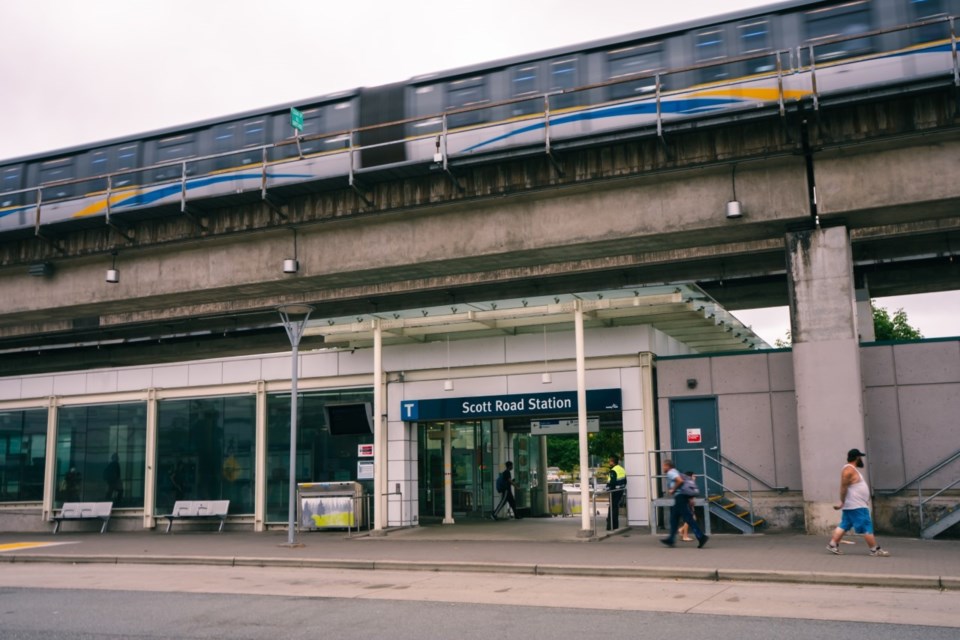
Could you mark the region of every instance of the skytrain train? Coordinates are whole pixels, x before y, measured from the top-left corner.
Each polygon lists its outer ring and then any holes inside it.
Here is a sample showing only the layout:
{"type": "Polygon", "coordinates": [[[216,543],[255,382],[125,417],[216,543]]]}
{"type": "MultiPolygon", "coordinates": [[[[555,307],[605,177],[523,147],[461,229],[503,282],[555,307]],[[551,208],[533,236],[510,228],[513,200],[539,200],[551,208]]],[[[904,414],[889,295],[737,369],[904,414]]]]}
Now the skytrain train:
{"type": "Polygon", "coordinates": [[[186,209],[186,202],[241,193],[266,194],[277,188],[355,178],[369,173],[449,164],[498,153],[549,152],[551,148],[618,134],[642,135],[690,119],[735,115],[760,109],[788,109],[800,101],[820,101],[873,88],[914,85],[927,79],[960,85],[957,35],[960,0],[795,0],[701,20],[413,78],[403,83],[347,91],[305,101],[57,151],[0,161],[0,232],[40,233],[47,225],[88,224],[115,216],[128,220],[161,205],[186,209]],[[302,119],[302,130],[295,135],[291,118],[302,119]]]}

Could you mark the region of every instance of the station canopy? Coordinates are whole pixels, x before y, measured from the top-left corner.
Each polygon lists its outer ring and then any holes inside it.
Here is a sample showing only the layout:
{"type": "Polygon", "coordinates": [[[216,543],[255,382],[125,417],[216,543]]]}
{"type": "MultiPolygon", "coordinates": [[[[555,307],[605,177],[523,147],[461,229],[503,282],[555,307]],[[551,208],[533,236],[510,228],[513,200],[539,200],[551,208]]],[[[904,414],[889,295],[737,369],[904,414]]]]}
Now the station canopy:
{"type": "Polygon", "coordinates": [[[326,345],[360,348],[373,346],[375,323],[380,323],[383,345],[435,342],[439,340],[461,340],[504,335],[532,334],[547,331],[571,331],[574,323],[576,300],[582,301],[584,329],[607,327],[649,325],[700,353],[730,352],[769,349],[768,344],[694,284],[630,287],[615,289],[425,307],[342,317],[310,318],[304,336],[322,336],[326,345]]]}

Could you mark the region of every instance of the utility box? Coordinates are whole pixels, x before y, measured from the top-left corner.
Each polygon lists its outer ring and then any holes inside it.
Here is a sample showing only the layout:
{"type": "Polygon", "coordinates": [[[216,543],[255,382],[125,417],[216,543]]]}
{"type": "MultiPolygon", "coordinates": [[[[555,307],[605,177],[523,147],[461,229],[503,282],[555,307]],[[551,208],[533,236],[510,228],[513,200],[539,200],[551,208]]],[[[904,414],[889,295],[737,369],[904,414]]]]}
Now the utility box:
{"type": "Polygon", "coordinates": [[[359,482],[345,481],[344,482],[298,483],[298,522],[300,530],[345,529],[361,528],[365,523],[363,499],[364,495],[363,487],[359,482]]]}

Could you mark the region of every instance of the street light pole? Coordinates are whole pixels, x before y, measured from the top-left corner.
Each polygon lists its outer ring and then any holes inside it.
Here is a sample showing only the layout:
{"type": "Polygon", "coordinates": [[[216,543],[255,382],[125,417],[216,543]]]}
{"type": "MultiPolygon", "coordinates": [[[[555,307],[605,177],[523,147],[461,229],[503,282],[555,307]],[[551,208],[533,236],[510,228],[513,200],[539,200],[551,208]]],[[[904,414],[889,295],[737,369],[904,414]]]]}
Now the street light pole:
{"type": "Polygon", "coordinates": [[[295,304],[282,306],[277,308],[292,347],[291,358],[292,364],[291,381],[290,438],[289,467],[288,541],[291,546],[295,544],[296,484],[296,464],[298,389],[298,348],[305,326],[314,307],[295,304]]]}

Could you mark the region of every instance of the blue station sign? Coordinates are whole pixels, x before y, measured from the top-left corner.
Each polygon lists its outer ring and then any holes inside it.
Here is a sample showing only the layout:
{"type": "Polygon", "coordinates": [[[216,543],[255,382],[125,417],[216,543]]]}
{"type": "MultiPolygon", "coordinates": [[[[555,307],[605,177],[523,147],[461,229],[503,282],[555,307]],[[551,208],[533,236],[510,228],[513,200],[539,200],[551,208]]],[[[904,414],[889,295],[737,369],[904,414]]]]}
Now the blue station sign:
{"type": "MultiPolygon", "coordinates": [[[[578,413],[576,390],[558,392],[415,400],[400,401],[400,414],[403,421],[422,421],[455,420],[533,416],[570,415],[578,413]]],[[[587,411],[593,413],[600,412],[621,411],[622,403],[620,389],[586,390],[587,411]]]]}

